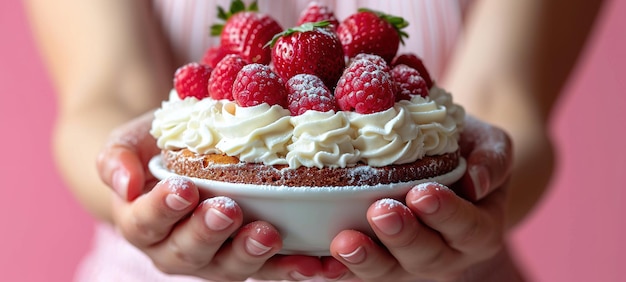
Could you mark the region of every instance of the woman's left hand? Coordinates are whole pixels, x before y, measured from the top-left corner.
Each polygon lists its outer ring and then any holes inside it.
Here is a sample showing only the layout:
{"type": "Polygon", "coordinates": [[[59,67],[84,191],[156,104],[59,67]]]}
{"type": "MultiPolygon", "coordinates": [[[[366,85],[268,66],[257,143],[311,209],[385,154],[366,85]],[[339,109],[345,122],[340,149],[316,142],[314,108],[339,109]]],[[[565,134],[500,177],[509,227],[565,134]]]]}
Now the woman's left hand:
{"type": "MultiPolygon", "coordinates": [[[[367,213],[368,220],[379,242],[358,231],[346,229],[336,236],[331,245],[332,258],[324,258],[325,278],[358,278],[364,281],[414,281],[420,279],[440,281],[454,281],[471,275],[478,281],[485,281],[486,277],[478,277],[480,272],[494,274],[490,266],[502,268],[505,240],[505,216],[507,187],[506,183],[510,175],[512,160],[512,151],[510,139],[502,130],[469,117],[461,140],[462,154],[467,161],[468,169],[462,179],[454,185],[452,189],[437,183],[426,183],[418,185],[408,192],[404,203],[384,198],[371,205],[367,213]]],[[[491,277],[495,279],[510,281],[510,277],[491,277]]],[[[503,273],[515,276],[515,270],[503,273]]]]}

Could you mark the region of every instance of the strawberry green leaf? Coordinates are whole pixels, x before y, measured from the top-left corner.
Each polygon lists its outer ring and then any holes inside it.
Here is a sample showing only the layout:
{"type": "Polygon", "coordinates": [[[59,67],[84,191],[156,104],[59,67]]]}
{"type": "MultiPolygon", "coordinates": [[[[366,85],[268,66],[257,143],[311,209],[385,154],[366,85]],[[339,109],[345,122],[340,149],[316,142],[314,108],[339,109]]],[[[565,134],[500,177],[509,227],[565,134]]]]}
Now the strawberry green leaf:
{"type": "Polygon", "coordinates": [[[317,28],[322,28],[326,27],[330,25],[330,22],[327,20],[323,20],[325,21],[321,21],[313,23],[308,22],[303,24],[299,26],[293,27],[286,30],[275,35],[274,36],[269,42],[265,44],[263,48],[269,47],[273,47],[273,46],[279,38],[285,36],[293,34],[299,32],[307,32],[315,30],[317,28]]]}
{"type": "Polygon", "coordinates": [[[407,33],[401,30],[408,26],[409,22],[405,20],[405,19],[401,17],[388,14],[378,11],[365,8],[359,8],[358,11],[361,12],[368,12],[376,14],[380,18],[390,23],[398,33],[400,38],[400,42],[404,45],[405,44],[404,39],[409,37],[407,33]]]}
{"type": "Polygon", "coordinates": [[[240,0],[236,0],[231,2],[230,11],[230,15],[232,15],[239,12],[247,10],[246,9],[245,4],[240,0]]]}

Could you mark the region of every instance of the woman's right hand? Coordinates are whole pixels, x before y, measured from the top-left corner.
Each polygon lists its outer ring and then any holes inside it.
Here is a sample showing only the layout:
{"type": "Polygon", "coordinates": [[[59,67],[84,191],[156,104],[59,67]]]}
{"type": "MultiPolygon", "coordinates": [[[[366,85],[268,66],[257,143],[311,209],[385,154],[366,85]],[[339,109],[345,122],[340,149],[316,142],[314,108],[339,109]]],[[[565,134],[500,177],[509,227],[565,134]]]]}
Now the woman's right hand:
{"type": "Polygon", "coordinates": [[[281,237],[277,230],[267,222],[259,221],[244,224],[242,210],[234,201],[226,197],[218,196],[202,200],[198,188],[190,181],[182,177],[175,177],[158,181],[148,171],[147,164],[151,157],[159,153],[155,139],[148,133],[153,113],[148,113],[117,128],[109,137],[109,141],[98,157],[97,166],[101,179],[116,192],[117,197],[113,197],[113,220],[119,232],[132,244],[149,256],[157,268],[166,273],[190,275],[212,280],[244,280],[249,277],[272,280],[298,280],[312,277],[321,270],[320,260],[314,257],[302,256],[274,256],[282,247],[281,237]]]}

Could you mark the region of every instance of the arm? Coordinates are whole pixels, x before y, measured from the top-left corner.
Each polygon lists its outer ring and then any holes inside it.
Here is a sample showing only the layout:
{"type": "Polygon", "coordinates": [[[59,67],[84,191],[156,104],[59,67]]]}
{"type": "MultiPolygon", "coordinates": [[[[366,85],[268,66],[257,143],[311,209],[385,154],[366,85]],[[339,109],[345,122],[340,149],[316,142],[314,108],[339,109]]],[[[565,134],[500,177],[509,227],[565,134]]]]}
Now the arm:
{"type": "Polygon", "coordinates": [[[368,282],[386,279],[415,281],[417,277],[426,277],[436,281],[525,281],[506,250],[506,230],[523,219],[543,193],[551,174],[554,160],[547,125],[551,110],[583,46],[600,6],[599,2],[544,1],[540,0],[516,1],[484,0],[476,5],[470,15],[466,40],[456,55],[443,85],[455,94],[455,99],[465,106],[469,113],[489,123],[483,123],[476,119],[469,119],[467,130],[462,136],[461,145],[466,145],[470,182],[459,189],[473,195],[471,204],[438,184],[423,184],[411,190],[405,200],[406,206],[399,202],[391,204],[375,203],[368,211],[368,219],[384,249],[377,242],[357,231],[347,230],[336,236],[331,245],[332,259],[325,260],[326,277],[356,276],[368,282]],[[478,164],[481,159],[489,172],[489,177],[472,177],[472,166],[478,164]],[[514,156],[511,178],[508,182],[511,158],[509,136],[489,124],[495,124],[509,132],[513,142],[514,156]],[[470,193],[476,181],[487,187],[483,193],[470,193]]]}
{"type": "Polygon", "coordinates": [[[58,167],[72,191],[85,208],[97,217],[107,221],[111,221],[111,191],[100,181],[94,162],[99,151],[113,128],[157,106],[170,87],[173,70],[173,58],[159,32],[155,27],[159,26],[150,15],[150,1],[81,1],[63,0],[57,1],[29,0],[27,5],[35,36],[50,71],[58,94],[58,117],[54,134],[54,151],[58,167]]]}
{"type": "Polygon", "coordinates": [[[59,111],[55,134],[55,153],[59,168],[76,196],[86,208],[96,216],[115,225],[122,236],[150,258],[157,268],[166,273],[191,275],[212,280],[241,280],[253,276],[270,280],[293,280],[294,276],[312,276],[321,266],[317,258],[301,256],[272,256],[280,250],[282,242],[278,231],[268,223],[257,221],[243,225],[243,213],[236,204],[224,197],[201,199],[197,188],[187,180],[176,178],[157,182],[145,172],[148,159],[159,151],[155,141],[148,133],[152,117],[148,110],[155,108],[169,91],[175,64],[166,42],[159,34],[158,23],[151,18],[149,1],[105,0],[84,1],[61,0],[57,1],[29,0],[28,5],[35,32],[59,93],[59,111]],[[115,171],[122,171],[127,177],[125,183],[116,183],[115,171]],[[109,187],[116,189],[117,195],[109,187]]]}
{"type": "Polygon", "coordinates": [[[455,56],[444,83],[455,95],[456,99],[472,114],[481,119],[506,129],[512,137],[514,146],[514,160],[509,199],[515,199],[509,203],[507,220],[509,226],[515,225],[530,211],[541,196],[550,179],[554,162],[552,147],[547,128],[552,108],[574,66],[588,36],[602,1],[567,1],[555,0],[511,1],[485,0],[477,3],[469,15],[465,41],[455,56]]]}

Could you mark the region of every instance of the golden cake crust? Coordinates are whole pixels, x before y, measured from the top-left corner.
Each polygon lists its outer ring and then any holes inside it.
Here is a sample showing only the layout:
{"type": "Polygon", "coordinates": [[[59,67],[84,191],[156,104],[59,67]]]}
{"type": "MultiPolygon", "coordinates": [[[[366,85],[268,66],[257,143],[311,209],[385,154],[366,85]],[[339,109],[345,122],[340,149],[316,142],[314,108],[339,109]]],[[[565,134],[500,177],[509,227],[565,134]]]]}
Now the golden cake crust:
{"type": "Polygon", "coordinates": [[[176,151],[168,150],[162,150],[163,163],[167,169],[179,175],[225,182],[280,186],[307,187],[358,186],[406,182],[434,177],[447,173],[455,169],[459,164],[460,151],[437,156],[427,156],[412,163],[379,167],[371,167],[361,163],[353,167],[341,168],[311,168],[302,166],[296,169],[291,169],[285,165],[270,166],[261,164],[240,162],[238,158],[224,155],[199,155],[186,149],[176,151]]]}

